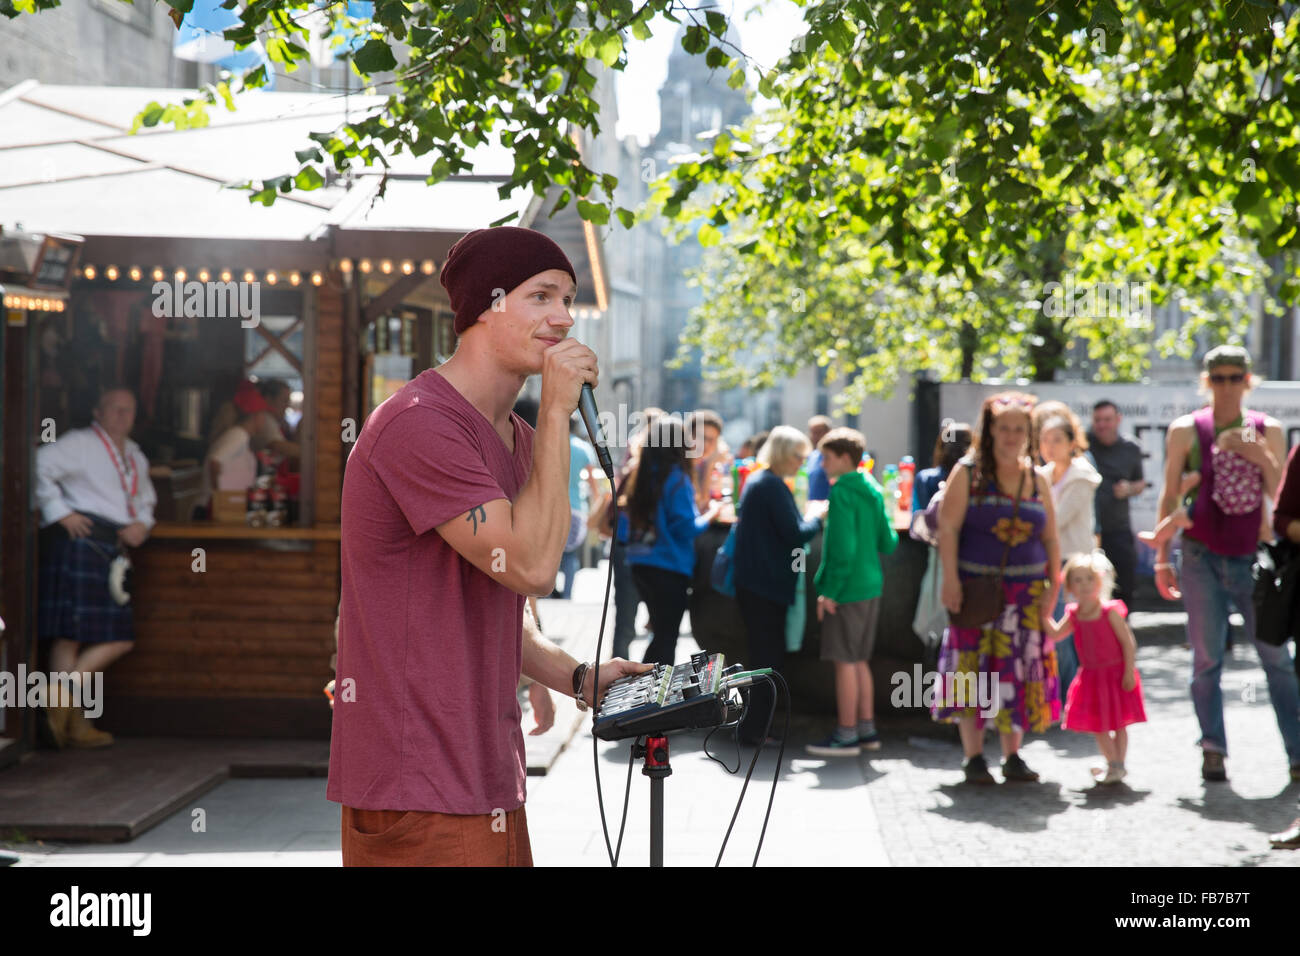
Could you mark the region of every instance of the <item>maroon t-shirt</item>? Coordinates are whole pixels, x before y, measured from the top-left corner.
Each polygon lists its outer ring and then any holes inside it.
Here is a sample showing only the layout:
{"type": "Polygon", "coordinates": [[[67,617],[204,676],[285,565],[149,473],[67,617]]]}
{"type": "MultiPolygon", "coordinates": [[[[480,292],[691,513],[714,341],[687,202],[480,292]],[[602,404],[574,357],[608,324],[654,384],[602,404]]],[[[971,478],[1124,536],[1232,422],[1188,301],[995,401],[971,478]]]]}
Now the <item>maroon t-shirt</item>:
{"type": "Polygon", "coordinates": [[[512,413],[515,445],[513,456],[489,421],[437,372],[427,369],[372,412],[347,461],[342,496],[340,629],[327,798],[355,808],[473,814],[517,809],[525,800],[525,755],[516,687],[521,672],[523,597],[467,562],[434,530],[438,525],[494,499],[515,499],[531,470],[533,429],[512,413]]]}

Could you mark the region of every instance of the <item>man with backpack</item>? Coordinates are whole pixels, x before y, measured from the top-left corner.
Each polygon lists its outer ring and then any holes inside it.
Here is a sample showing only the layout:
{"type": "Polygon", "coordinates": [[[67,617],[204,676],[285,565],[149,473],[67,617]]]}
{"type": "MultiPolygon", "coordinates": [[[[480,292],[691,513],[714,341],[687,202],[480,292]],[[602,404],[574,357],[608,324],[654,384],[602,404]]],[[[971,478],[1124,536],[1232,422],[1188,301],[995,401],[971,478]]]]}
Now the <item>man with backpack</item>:
{"type": "Polygon", "coordinates": [[[1278,487],[1285,450],[1279,421],[1243,407],[1243,398],[1254,385],[1249,354],[1243,347],[1222,345],[1205,355],[1201,387],[1210,394],[1210,404],[1192,414],[1177,418],[1168,429],[1164,476],[1158,520],[1177,509],[1182,472],[1198,471],[1202,478],[1189,512],[1193,525],[1183,532],[1181,568],[1175,573],[1168,540],[1157,549],[1156,585],[1167,600],[1183,599],[1193,660],[1192,699],[1201,731],[1202,775],[1206,781],[1226,781],[1224,762],[1227,750],[1220,681],[1229,621],[1229,601],[1243,616],[1246,632],[1255,646],[1266,674],[1269,695],[1289,760],[1291,780],[1300,781],[1300,692],[1289,649],[1266,644],[1256,639],[1251,570],[1263,522],[1264,498],[1278,487]]]}

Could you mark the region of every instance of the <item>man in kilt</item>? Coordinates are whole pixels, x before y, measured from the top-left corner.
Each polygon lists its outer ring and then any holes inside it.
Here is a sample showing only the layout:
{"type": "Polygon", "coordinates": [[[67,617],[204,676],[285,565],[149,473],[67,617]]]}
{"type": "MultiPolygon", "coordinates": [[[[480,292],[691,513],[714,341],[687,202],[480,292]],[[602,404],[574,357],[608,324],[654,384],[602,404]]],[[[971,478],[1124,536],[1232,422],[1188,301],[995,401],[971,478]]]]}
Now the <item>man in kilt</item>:
{"type": "MultiPolygon", "coordinates": [[[[109,588],[110,566],[127,548],[142,545],[154,523],[155,492],[148,474],[148,462],[138,446],[129,439],[136,412],[136,400],[129,390],[115,386],[101,393],[90,428],[72,430],[37,450],[35,500],[41,514],[38,632],[41,641],[50,641],[49,665],[52,672],[72,675],[83,684],[132,649],[134,638],[131,604],[117,602],[109,588]]],[[[112,735],[95,728],[72,700],[61,699],[58,682],[52,682],[52,698],[47,709],[53,738],[59,746],[98,747],[112,744],[112,735]]]]}

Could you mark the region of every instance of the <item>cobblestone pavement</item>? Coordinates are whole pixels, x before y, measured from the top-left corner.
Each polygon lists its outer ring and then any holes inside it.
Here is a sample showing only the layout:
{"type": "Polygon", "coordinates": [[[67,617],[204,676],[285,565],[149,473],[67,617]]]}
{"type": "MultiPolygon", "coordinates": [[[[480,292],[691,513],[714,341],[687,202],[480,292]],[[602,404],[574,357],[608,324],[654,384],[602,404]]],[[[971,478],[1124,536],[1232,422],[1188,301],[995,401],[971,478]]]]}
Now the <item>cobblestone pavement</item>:
{"type": "MultiPolygon", "coordinates": [[[[1024,758],[1042,777],[1041,783],[967,787],[962,782],[960,747],[927,720],[881,720],[884,749],[855,759],[826,760],[805,755],[803,745],[828,731],[829,719],[795,718],[760,859],[763,865],[1271,866],[1300,868],[1300,851],[1270,851],[1266,837],[1297,817],[1300,784],[1292,784],[1254,647],[1238,645],[1225,663],[1224,686],[1230,755],[1227,783],[1202,783],[1196,724],[1187,689],[1191,653],[1180,642],[1182,614],[1133,614],[1149,723],[1130,728],[1129,778],[1115,787],[1095,788],[1087,769],[1099,760],[1092,737],[1059,730],[1028,738],[1024,758]]],[[[188,808],[130,844],[110,846],[17,846],[23,865],[338,865],[338,807],[324,799],[324,780],[232,780],[201,799],[214,825],[196,846],[188,808]]],[[[543,777],[529,777],[527,808],[535,858],[539,865],[609,865],[596,809],[589,725],[586,719],[543,777]]],[[[665,786],[666,862],[670,865],[712,865],[742,786],[705,756],[701,734],[672,737],[673,775],[665,786]]],[[[727,865],[749,865],[760,836],[776,754],[763,751],[724,859],[727,865]]],[[[578,578],[578,600],[566,608],[546,606],[553,628],[574,633],[576,654],[598,631],[602,580],[590,569],[578,578]]],[[[647,863],[649,786],[637,771],[632,781],[623,864],[647,863]]],[[[599,752],[611,838],[616,838],[627,764],[627,744],[600,744],[599,752]]],[[[734,747],[716,737],[710,748],[729,762],[736,760],[734,747]]],[[[698,648],[685,633],[678,643],[679,660],[698,648]]],[[[997,742],[990,736],[985,753],[995,758],[997,742]]],[[[639,657],[647,642],[634,641],[632,656],[639,657]]]]}
{"type": "MultiPolygon", "coordinates": [[[[865,785],[878,820],[886,853],[893,865],[955,864],[964,865],[1057,865],[1300,866],[1300,852],[1269,850],[1267,837],[1299,815],[1300,784],[1290,782],[1285,754],[1254,647],[1240,639],[1225,660],[1223,682],[1229,748],[1228,783],[1205,784],[1200,778],[1199,734],[1189,695],[1190,652],[1167,627],[1148,634],[1135,614],[1148,723],[1131,727],[1126,781],[1112,787],[1094,787],[1088,768],[1101,762],[1092,737],[1059,729],[1027,738],[1021,754],[1042,779],[1039,783],[973,787],[962,784],[960,747],[956,742],[884,732],[885,747],[862,762],[865,785]]],[[[997,778],[1000,755],[995,736],[987,736],[986,757],[997,778]]]]}
{"type": "MultiPolygon", "coordinates": [[[[803,753],[803,744],[826,733],[829,720],[795,719],[763,853],[763,864],[1122,866],[1300,866],[1300,852],[1270,850],[1267,838],[1300,814],[1300,784],[1290,783],[1285,754],[1254,647],[1240,639],[1225,660],[1223,682],[1229,748],[1228,783],[1206,784],[1200,778],[1199,734],[1189,695],[1190,652],[1183,643],[1183,613],[1134,613],[1148,722],[1130,728],[1127,781],[1113,787],[1095,787],[1088,768],[1101,762],[1092,737],[1059,729],[1029,737],[1021,753],[1041,777],[1040,783],[971,787],[962,784],[962,754],[954,736],[923,719],[881,720],[883,750],[853,759],[822,760],[803,753]]],[[[529,811],[538,862],[606,865],[603,843],[593,819],[590,743],[584,728],[545,778],[530,780],[529,811]]],[[[673,751],[678,773],[668,787],[669,864],[710,864],[738,785],[705,761],[695,741],[684,736],[673,751]]],[[[772,771],[770,751],[759,764],[735,842],[738,847],[753,847],[772,771]]],[[[630,863],[644,864],[644,781],[637,776],[629,825],[630,863]]],[[[620,806],[622,777],[613,748],[603,758],[607,802],[620,806]]],[[[997,778],[998,744],[990,733],[985,750],[997,778]]],[[[679,658],[696,648],[685,633],[679,642],[679,658]]],[[[742,863],[742,851],[727,862],[742,863]]]]}

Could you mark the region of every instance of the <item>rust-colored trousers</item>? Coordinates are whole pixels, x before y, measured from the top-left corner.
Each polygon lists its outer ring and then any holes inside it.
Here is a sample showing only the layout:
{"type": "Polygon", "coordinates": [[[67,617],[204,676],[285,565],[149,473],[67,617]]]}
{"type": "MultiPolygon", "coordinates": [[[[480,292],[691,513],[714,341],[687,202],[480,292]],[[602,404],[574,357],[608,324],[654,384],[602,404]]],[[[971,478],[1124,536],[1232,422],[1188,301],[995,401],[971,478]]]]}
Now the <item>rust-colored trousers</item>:
{"type": "Polygon", "coordinates": [[[342,857],[344,866],[533,866],[524,806],[506,813],[475,815],[457,815],[434,812],[354,809],[343,804],[341,826],[342,857]]]}

